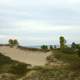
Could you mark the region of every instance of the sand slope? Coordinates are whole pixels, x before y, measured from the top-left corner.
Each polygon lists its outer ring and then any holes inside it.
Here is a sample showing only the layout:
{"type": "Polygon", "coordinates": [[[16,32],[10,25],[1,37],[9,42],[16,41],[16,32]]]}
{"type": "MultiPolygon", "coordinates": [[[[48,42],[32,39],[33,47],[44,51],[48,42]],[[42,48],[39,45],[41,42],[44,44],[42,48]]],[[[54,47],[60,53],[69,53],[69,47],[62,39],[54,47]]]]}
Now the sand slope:
{"type": "Polygon", "coordinates": [[[18,48],[11,48],[8,46],[0,46],[0,52],[2,52],[2,54],[8,56],[13,59],[16,60],[30,64],[34,66],[37,65],[44,65],[46,62],[46,57],[50,55],[51,53],[52,52],[47,52],[47,53],[39,51],[34,51],[26,50],[22,50],[18,48]]]}

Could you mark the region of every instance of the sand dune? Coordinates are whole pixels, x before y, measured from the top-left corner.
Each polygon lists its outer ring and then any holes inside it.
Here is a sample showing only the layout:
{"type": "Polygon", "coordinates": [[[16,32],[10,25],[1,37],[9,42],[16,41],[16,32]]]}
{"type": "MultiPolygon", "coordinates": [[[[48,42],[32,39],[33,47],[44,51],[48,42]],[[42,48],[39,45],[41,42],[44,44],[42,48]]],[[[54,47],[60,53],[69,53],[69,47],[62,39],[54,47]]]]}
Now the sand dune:
{"type": "Polygon", "coordinates": [[[22,50],[18,48],[14,47],[15,48],[11,48],[8,46],[0,46],[0,53],[1,51],[4,55],[8,56],[13,59],[19,61],[27,63],[33,65],[33,66],[38,65],[39,66],[40,65],[44,65],[46,62],[46,57],[50,55],[51,53],[52,52],[47,52],[47,53],[39,51],[23,50],[22,50]]]}

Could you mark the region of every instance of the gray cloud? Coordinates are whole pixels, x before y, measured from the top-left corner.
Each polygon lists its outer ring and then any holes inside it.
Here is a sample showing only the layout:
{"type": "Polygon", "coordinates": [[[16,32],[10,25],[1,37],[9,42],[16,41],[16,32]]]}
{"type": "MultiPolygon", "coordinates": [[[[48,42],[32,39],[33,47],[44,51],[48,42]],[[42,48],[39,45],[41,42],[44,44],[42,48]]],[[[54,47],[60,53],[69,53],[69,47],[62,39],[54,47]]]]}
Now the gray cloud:
{"type": "Polygon", "coordinates": [[[52,43],[52,39],[56,44],[58,40],[58,38],[60,35],[64,35],[69,41],[70,43],[73,40],[77,42],[79,42],[80,40],[78,35],[80,34],[80,27],[79,29],[80,23],[80,0],[54,0],[28,0],[30,1],[24,0],[1,0],[0,3],[0,38],[1,42],[6,42],[9,37],[10,39],[10,36],[14,36],[18,38],[21,42],[23,44],[28,43],[28,45],[41,44],[45,43],[50,44],[52,43]]]}

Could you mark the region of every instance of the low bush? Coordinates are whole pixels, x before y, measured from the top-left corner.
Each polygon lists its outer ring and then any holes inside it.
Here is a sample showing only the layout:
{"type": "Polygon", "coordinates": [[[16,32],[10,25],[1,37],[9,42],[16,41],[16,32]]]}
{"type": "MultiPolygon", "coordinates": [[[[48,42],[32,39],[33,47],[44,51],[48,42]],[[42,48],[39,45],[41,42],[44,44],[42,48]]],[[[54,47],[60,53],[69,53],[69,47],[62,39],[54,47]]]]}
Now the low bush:
{"type": "Polygon", "coordinates": [[[64,48],[61,50],[63,53],[72,54],[76,53],[74,48],[64,48]]]}
{"type": "Polygon", "coordinates": [[[29,71],[28,66],[29,64],[22,63],[11,59],[11,58],[8,57],[3,55],[0,53],[0,73],[9,73],[14,74],[20,76],[27,74],[25,73],[29,71]]]}
{"type": "Polygon", "coordinates": [[[48,48],[48,46],[47,45],[43,45],[42,44],[41,49],[43,49],[47,50],[48,48]]]}
{"type": "Polygon", "coordinates": [[[14,74],[21,75],[27,74],[26,73],[28,69],[27,70],[27,65],[22,63],[17,63],[17,64],[12,66],[11,69],[11,71],[10,72],[14,74]]]}

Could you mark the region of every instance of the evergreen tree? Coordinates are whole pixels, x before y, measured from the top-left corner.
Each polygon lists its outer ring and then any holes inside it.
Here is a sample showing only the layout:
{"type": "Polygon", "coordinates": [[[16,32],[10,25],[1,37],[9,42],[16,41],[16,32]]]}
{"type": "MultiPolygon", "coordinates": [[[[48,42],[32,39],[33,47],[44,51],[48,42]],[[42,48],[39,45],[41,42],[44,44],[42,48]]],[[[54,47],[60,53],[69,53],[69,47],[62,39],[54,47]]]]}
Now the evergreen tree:
{"type": "Polygon", "coordinates": [[[65,45],[66,41],[64,37],[62,36],[60,36],[60,48],[65,48],[65,45]]]}

